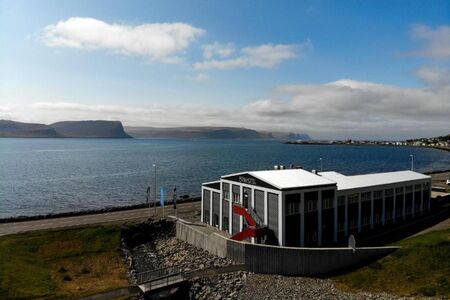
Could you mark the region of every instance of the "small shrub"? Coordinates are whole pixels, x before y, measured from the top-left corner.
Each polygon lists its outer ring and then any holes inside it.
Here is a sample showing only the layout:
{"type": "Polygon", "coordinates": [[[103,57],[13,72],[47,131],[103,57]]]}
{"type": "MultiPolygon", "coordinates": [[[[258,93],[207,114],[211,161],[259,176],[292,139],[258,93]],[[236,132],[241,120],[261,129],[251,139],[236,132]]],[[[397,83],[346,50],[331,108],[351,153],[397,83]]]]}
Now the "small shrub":
{"type": "Polygon", "coordinates": [[[65,275],[63,278],[64,281],[72,281],[72,279],[69,275],[65,275]]]}
{"type": "Polygon", "coordinates": [[[419,292],[424,296],[429,297],[435,296],[436,294],[436,289],[432,287],[428,287],[427,286],[419,288],[419,292]]]}

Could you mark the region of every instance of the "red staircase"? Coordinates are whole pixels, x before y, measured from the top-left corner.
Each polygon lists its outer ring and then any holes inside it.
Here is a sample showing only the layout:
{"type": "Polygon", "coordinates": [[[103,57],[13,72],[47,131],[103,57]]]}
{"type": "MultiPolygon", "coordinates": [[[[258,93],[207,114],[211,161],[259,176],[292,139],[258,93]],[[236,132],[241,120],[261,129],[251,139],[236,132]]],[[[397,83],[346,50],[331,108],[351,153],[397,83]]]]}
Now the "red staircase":
{"type": "Polygon", "coordinates": [[[268,228],[264,225],[261,226],[257,224],[253,217],[250,215],[246,208],[236,204],[233,204],[233,212],[244,217],[248,225],[248,227],[247,227],[240,232],[239,232],[235,234],[231,237],[232,240],[241,241],[247,238],[255,237],[254,238],[260,237],[266,234],[266,228],[268,228]]]}

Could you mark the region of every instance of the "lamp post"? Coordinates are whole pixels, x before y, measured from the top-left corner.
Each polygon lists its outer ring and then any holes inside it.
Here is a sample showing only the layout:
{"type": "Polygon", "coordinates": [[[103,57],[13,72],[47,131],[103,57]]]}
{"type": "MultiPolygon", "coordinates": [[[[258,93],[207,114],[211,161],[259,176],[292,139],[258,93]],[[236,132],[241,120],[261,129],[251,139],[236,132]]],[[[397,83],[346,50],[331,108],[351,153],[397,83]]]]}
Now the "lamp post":
{"type": "Polygon", "coordinates": [[[319,158],[320,164],[320,171],[323,172],[323,159],[321,158],[319,158]]]}
{"type": "Polygon", "coordinates": [[[154,172],[154,215],[156,219],[156,212],[157,196],[156,177],[156,164],[153,164],[154,172]]]}
{"type": "Polygon", "coordinates": [[[411,171],[415,170],[414,169],[414,155],[412,154],[410,154],[411,160],[411,171]]]}

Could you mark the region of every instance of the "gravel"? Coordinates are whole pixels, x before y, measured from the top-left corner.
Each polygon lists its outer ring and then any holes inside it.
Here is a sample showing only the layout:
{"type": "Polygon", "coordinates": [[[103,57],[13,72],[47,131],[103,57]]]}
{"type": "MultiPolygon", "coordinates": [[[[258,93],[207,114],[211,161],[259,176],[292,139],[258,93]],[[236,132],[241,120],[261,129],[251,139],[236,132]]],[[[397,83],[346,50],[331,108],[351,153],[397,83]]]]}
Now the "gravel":
{"type": "MultiPolygon", "coordinates": [[[[376,294],[364,292],[360,293],[349,293],[338,290],[331,279],[324,279],[249,273],[244,271],[237,271],[224,274],[213,275],[205,277],[191,279],[187,299],[194,299],[299,299],[371,299],[375,300],[396,299],[406,299],[387,294],[376,294]]],[[[181,271],[188,271],[233,265],[232,261],[225,258],[220,258],[175,238],[175,232],[173,223],[168,221],[150,222],[126,229],[122,239],[123,244],[127,246],[125,251],[130,271],[130,279],[135,278],[135,273],[169,267],[175,267],[181,271]]]]}

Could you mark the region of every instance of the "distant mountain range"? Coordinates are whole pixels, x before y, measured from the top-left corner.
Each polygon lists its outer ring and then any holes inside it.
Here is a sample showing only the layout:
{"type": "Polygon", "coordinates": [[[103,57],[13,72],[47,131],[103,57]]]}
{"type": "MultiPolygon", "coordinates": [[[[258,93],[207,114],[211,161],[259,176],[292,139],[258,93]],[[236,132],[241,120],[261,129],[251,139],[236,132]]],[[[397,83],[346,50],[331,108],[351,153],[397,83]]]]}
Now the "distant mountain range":
{"type": "Polygon", "coordinates": [[[246,128],[232,127],[176,127],[168,128],[146,127],[125,127],[125,131],[132,136],[136,138],[184,138],[188,139],[191,138],[214,139],[272,139],[295,140],[301,139],[308,140],[312,139],[306,134],[283,133],[275,132],[270,132],[258,131],[246,128]]]}
{"type": "Polygon", "coordinates": [[[151,138],[171,138],[188,139],[192,138],[209,139],[265,139],[296,140],[312,140],[307,134],[256,131],[251,129],[235,127],[178,127],[168,128],[146,127],[123,127],[121,121],[105,121],[101,120],[91,121],[65,121],[54,123],[49,125],[34,123],[24,123],[8,120],[0,120],[0,137],[23,137],[46,138],[151,138]]]}
{"type": "Polygon", "coordinates": [[[0,120],[0,137],[13,137],[36,138],[132,138],[124,130],[120,121],[64,121],[48,125],[35,123],[24,123],[7,120],[0,120]]]}

